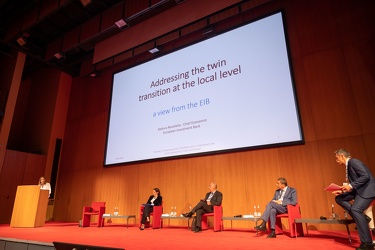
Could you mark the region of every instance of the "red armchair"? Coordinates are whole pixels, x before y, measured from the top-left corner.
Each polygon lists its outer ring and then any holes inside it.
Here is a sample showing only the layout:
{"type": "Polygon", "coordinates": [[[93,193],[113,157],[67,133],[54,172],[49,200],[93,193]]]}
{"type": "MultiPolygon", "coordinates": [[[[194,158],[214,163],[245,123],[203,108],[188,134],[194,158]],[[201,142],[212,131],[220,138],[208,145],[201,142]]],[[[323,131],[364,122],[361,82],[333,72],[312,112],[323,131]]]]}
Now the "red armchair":
{"type": "MultiPolygon", "coordinates": [[[[301,215],[299,203],[294,206],[292,205],[287,205],[287,213],[282,214],[278,214],[276,217],[275,232],[277,234],[283,234],[284,232],[282,227],[282,223],[281,219],[283,218],[287,218],[289,226],[290,234],[291,237],[304,236],[302,224],[301,223],[297,223],[295,228],[295,224],[294,220],[297,219],[301,218],[301,215]]],[[[270,229],[270,221],[268,221],[268,226],[270,229]]]]}
{"type": "Polygon", "coordinates": [[[91,206],[85,206],[83,209],[82,223],[82,227],[89,227],[90,225],[91,216],[96,215],[98,216],[97,227],[102,227],[104,226],[104,222],[103,215],[105,212],[105,202],[93,202],[91,206]]]}
{"type": "MultiPolygon", "coordinates": [[[[160,228],[162,227],[162,223],[161,216],[163,212],[163,207],[162,205],[160,206],[154,206],[153,208],[153,212],[150,213],[150,217],[153,216],[152,223],[152,228],[155,229],[160,228]]],[[[141,225],[141,220],[143,213],[144,207],[145,206],[141,205],[140,210],[140,227],[141,225]]],[[[144,226],[148,227],[151,225],[148,223],[144,226]]]]}
{"type": "Polygon", "coordinates": [[[222,205],[218,206],[214,206],[214,212],[212,213],[207,213],[202,215],[202,219],[201,224],[202,230],[204,229],[208,229],[208,218],[209,216],[213,216],[214,230],[215,232],[223,230],[222,229],[222,224],[223,210],[222,205]]]}

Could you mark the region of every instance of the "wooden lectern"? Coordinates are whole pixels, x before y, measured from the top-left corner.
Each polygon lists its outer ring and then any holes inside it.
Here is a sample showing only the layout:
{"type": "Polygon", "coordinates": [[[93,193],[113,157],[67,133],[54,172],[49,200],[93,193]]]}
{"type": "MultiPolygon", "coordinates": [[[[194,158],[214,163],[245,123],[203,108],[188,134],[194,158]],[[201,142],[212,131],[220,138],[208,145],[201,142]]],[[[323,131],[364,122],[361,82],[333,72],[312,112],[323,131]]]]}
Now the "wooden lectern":
{"type": "Polygon", "coordinates": [[[23,185],[17,187],[17,191],[14,204],[10,226],[13,227],[39,227],[45,224],[47,208],[48,204],[49,190],[41,190],[38,185],[23,185]]]}

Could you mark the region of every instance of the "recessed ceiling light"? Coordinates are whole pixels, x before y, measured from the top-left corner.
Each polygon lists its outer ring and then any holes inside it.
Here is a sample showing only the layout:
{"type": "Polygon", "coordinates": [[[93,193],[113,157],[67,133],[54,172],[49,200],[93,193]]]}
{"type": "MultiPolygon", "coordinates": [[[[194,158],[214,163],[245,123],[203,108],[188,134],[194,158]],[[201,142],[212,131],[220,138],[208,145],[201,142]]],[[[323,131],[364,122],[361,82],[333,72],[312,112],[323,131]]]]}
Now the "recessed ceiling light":
{"type": "Polygon", "coordinates": [[[148,51],[153,54],[159,52],[159,49],[155,47],[156,48],[154,48],[150,50],[148,51]]]}
{"type": "Polygon", "coordinates": [[[118,28],[122,28],[128,25],[127,24],[123,19],[122,19],[119,20],[115,22],[115,23],[118,28]]]}

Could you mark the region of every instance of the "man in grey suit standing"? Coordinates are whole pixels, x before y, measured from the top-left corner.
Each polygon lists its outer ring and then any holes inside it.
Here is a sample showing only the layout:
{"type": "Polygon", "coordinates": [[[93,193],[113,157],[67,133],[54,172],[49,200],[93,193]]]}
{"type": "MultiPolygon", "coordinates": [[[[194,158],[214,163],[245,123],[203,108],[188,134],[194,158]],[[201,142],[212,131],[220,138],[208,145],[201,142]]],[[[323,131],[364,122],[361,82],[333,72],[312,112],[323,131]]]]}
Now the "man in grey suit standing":
{"type": "Polygon", "coordinates": [[[260,225],[255,227],[255,230],[266,231],[266,225],[269,219],[270,221],[271,233],[266,238],[276,238],[275,228],[276,220],[276,215],[278,214],[287,213],[287,204],[296,205],[297,203],[297,193],[295,189],[287,185],[287,180],[281,176],[277,181],[278,188],[275,193],[272,199],[266,206],[266,208],[261,217],[263,221],[260,225]]]}
{"type": "Polygon", "coordinates": [[[364,212],[375,198],[375,179],[369,169],[364,163],[357,159],[351,158],[350,153],[344,149],[340,149],[335,152],[336,162],[340,165],[346,166],[346,168],[347,184],[341,187],[341,190],[333,192],[337,204],[344,208],[354,220],[356,223],[361,243],[357,250],[361,250],[374,249],[374,248],[370,231],[364,212]],[[350,202],[354,200],[353,204],[350,202]]]}

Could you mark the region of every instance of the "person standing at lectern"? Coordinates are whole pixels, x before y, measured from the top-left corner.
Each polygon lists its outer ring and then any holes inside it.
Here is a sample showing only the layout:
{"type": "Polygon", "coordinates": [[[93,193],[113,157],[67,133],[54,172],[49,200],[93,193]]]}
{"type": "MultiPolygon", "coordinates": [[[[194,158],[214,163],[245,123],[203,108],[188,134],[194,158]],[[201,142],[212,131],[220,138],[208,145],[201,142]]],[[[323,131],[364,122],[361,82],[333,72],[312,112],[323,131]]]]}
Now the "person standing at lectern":
{"type": "Polygon", "coordinates": [[[256,230],[264,231],[268,230],[266,228],[267,221],[270,220],[270,229],[271,231],[267,238],[276,238],[275,228],[276,222],[276,215],[279,214],[287,213],[287,205],[291,204],[292,205],[297,205],[297,192],[295,188],[289,187],[285,178],[279,177],[276,184],[278,188],[275,192],[273,197],[271,201],[266,205],[266,208],[261,217],[262,221],[260,225],[255,227],[256,230]]]}
{"type": "Polygon", "coordinates": [[[349,182],[342,186],[340,190],[332,192],[336,196],[335,199],[336,203],[346,210],[356,223],[361,244],[356,250],[363,250],[374,249],[374,247],[369,227],[364,212],[375,198],[375,179],[370,170],[362,161],[352,158],[349,152],[344,149],[339,149],[335,151],[336,162],[346,167],[346,178],[349,182]]]}
{"type": "Polygon", "coordinates": [[[49,198],[51,193],[51,188],[50,183],[46,182],[45,178],[43,176],[39,178],[39,182],[38,184],[41,190],[49,190],[49,198]]]}
{"type": "Polygon", "coordinates": [[[192,217],[193,214],[196,213],[196,218],[195,223],[192,227],[196,233],[200,232],[202,231],[201,226],[202,215],[206,213],[212,213],[214,210],[213,206],[220,206],[222,202],[223,196],[221,192],[217,190],[217,184],[213,182],[211,182],[208,187],[209,187],[210,192],[206,194],[204,199],[199,201],[197,205],[190,211],[187,213],[183,214],[184,217],[192,217]]]}

